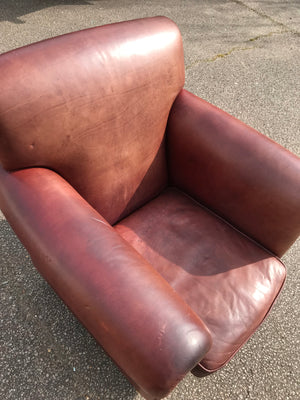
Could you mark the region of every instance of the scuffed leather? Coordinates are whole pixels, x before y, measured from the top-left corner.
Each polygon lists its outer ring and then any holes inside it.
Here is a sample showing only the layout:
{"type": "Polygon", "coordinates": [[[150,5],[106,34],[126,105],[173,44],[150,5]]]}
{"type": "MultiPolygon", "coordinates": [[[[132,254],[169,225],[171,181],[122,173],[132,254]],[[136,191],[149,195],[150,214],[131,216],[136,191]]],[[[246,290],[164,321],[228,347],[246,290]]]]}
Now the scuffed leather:
{"type": "Polygon", "coordinates": [[[222,220],[176,189],[169,188],[157,198],[118,223],[115,227],[118,233],[134,247],[168,282],[205,323],[212,335],[212,347],[200,363],[201,367],[210,372],[217,370],[232,358],[237,351],[257,328],[265,317],[278,294],[285,280],[285,268],[278,259],[222,220]]]}
{"type": "Polygon", "coordinates": [[[1,89],[0,94],[0,159],[6,171],[35,166],[47,167],[59,173],[99,212],[111,223],[121,218],[159,193],[167,185],[167,175],[164,144],[163,140],[169,111],[175,98],[184,84],[184,68],[182,42],[178,27],[166,17],[156,17],[103,26],[61,36],[6,53],[0,56],[1,89]]]}
{"type": "Polygon", "coordinates": [[[278,255],[282,255],[300,233],[300,167],[298,158],[232,117],[184,90],[184,62],[181,36],[175,24],[167,18],[156,17],[99,27],[69,34],[21,48],[0,56],[0,190],[0,206],[18,236],[29,252],[36,267],[146,398],[152,400],[164,397],[197,362],[205,371],[213,371],[225,364],[265,318],[284,282],[285,270],[280,261],[261,245],[278,255]],[[199,204],[205,205],[240,229],[239,231],[199,204]]]}
{"type": "Polygon", "coordinates": [[[178,187],[229,221],[234,225],[277,255],[282,256],[300,234],[300,161],[298,157],[248,126],[221,110],[183,89],[175,101],[171,111],[167,129],[169,170],[171,183],[178,187]]]}
{"type": "Polygon", "coordinates": [[[54,172],[46,169],[34,168],[11,173],[0,170],[0,205],[11,225],[31,255],[34,265],[79,319],[88,329],[131,380],[144,392],[148,399],[163,397],[201,360],[211,345],[210,333],[201,320],[151,265],[136,252],[70,185],[54,172]]]}

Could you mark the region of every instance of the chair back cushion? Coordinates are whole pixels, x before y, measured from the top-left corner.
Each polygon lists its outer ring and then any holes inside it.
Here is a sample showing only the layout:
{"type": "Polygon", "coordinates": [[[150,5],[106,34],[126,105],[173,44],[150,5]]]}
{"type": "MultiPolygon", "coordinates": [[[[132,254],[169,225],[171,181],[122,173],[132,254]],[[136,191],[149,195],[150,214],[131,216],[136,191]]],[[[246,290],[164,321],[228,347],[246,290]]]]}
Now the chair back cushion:
{"type": "Polygon", "coordinates": [[[119,23],[85,30],[43,41],[0,55],[0,163],[8,171],[30,167],[41,166],[54,170],[62,176],[94,207],[112,224],[158,194],[167,185],[167,172],[164,147],[164,136],[168,115],[173,102],[184,83],[184,66],[181,36],[175,24],[167,18],[155,17],[119,23]]]}

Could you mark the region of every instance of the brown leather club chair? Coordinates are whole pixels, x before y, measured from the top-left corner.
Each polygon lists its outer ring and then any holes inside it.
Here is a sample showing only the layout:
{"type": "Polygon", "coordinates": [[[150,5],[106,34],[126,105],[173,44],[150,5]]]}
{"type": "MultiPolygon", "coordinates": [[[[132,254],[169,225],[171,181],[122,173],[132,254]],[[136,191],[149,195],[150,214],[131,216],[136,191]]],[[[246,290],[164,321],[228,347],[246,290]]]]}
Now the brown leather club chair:
{"type": "Polygon", "coordinates": [[[109,25],[72,33],[15,50],[0,56],[0,161],[1,165],[0,202],[3,212],[31,256],[33,263],[58,294],[147,399],[158,399],[164,396],[192,369],[207,372],[215,371],[227,363],[258,327],[268,313],[285,280],[285,269],[279,258],[297,238],[300,228],[300,160],[277,144],[229,115],[183,89],[184,81],[184,63],[181,36],[175,24],[167,18],[157,17],[109,25]]]}

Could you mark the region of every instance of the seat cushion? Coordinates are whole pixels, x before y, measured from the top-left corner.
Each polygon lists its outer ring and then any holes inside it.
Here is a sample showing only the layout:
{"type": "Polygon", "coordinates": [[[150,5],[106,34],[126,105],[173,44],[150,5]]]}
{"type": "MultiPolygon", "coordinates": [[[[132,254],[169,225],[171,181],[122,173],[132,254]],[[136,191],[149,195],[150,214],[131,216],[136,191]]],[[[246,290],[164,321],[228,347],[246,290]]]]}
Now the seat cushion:
{"type": "Polygon", "coordinates": [[[158,197],[115,225],[117,232],[133,246],[169,283],[184,299],[206,324],[212,335],[213,343],[211,348],[199,365],[205,370],[211,372],[223,366],[249,338],[267,315],[285,280],[285,268],[281,261],[230,225],[183,193],[174,188],[168,188],[158,197]]]}

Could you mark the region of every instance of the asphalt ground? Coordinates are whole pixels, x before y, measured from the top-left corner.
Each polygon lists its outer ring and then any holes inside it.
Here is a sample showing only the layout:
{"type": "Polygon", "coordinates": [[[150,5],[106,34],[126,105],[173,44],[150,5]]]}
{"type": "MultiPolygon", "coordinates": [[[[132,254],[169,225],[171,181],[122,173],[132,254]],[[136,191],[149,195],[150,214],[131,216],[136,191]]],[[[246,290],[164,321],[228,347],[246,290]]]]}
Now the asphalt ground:
{"type": "MultiPolygon", "coordinates": [[[[0,52],[64,33],[94,26],[147,16],[164,15],[174,20],[181,30],[185,49],[186,88],[249,124],[300,156],[299,112],[299,74],[300,68],[299,45],[300,7],[298,1],[192,1],[166,1],[48,0],[0,0],[0,52]]],[[[0,398],[8,400],[58,400],[73,400],[142,399],[110,359],[35,270],[28,255],[0,213],[0,398]]],[[[287,282],[271,313],[261,327],[228,365],[218,372],[201,379],[189,374],[167,398],[174,400],[247,400],[294,400],[299,399],[299,286],[299,273],[300,245],[299,240],[283,258],[288,270],[287,282]]]]}

